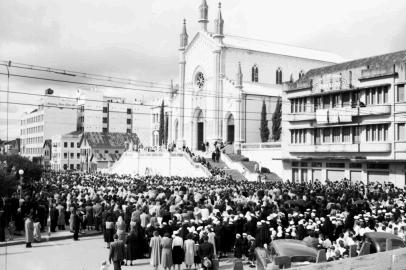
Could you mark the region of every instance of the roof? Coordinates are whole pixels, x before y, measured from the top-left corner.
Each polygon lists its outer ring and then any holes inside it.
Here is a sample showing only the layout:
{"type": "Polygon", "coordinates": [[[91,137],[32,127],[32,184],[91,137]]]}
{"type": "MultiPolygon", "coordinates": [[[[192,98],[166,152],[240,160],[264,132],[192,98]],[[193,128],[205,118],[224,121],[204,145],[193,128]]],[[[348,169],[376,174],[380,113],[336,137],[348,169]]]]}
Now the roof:
{"type": "Polygon", "coordinates": [[[106,154],[102,153],[97,153],[93,156],[92,161],[97,162],[113,162],[118,161],[121,155],[116,153],[110,153],[106,154]]]}
{"type": "Polygon", "coordinates": [[[322,76],[320,75],[335,73],[346,70],[369,66],[369,68],[386,67],[396,64],[402,63],[406,62],[406,50],[395,52],[386,54],[364,58],[359,59],[345,62],[338,64],[317,68],[309,70],[299,81],[306,81],[316,76],[322,76]]]}
{"type": "Polygon", "coordinates": [[[272,96],[281,96],[282,94],[282,89],[281,85],[274,85],[258,83],[248,82],[250,81],[244,81],[243,84],[243,92],[249,95],[253,95],[272,96]]]}
{"type": "Polygon", "coordinates": [[[256,51],[275,54],[315,60],[332,63],[339,63],[345,61],[345,59],[338,55],[333,53],[312,49],[289,45],[285,44],[262,40],[250,38],[231,35],[225,35],[223,41],[225,47],[236,48],[256,51]]]}
{"type": "Polygon", "coordinates": [[[393,234],[384,232],[367,232],[369,233],[365,233],[365,237],[366,236],[372,239],[382,238],[385,239],[396,239],[404,241],[401,238],[393,234]]]}
{"type": "Polygon", "coordinates": [[[279,256],[286,256],[290,257],[299,256],[309,256],[316,257],[317,255],[317,250],[314,248],[306,246],[306,245],[303,241],[290,239],[282,239],[278,240],[273,240],[272,245],[279,256]]]}
{"type": "Polygon", "coordinates": [[[52,148],[52,140],[50,139],[46,139],[44,142],[44,143],[43,147],[48,146],[51,148],[52,148]]]}
{"type": "Polygon", "coordinates": [[[64,135],[81,135],[82,131],[74,131],[70,132],[64,135]]]}
{"type": "Polygon", "coordinates": [[[85,139],[92,148],[109,148],[124,149],[126,142],[132,142],[135,144],[139,144],[139,139],[136,133],[116,133],[118,132],[113,133],[91,132],[86,132],[83,134],[80,144],[85,139]]]}

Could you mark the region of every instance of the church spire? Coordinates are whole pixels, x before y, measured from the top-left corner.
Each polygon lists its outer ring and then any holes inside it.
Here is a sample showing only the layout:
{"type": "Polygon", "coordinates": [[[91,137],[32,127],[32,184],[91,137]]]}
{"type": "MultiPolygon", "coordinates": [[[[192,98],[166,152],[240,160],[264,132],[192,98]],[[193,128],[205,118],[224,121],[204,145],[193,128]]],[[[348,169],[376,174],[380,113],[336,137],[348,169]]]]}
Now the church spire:
{"type": "Polygon", "coordinates": [[[223,21],[221,10],[221,4],[219,1],[218,6],[218,14],[216,19],[215,20],[215,28],[214,35],[213,37],[218,39],[221,44],[224,36],[223,31],[224,19],[223,21]]]}
{"type": "Polygon", "coordinates": [[[207,32],[208,16],[208,6],[206,2],[206,0],[202,0],[202,2],[200,6],[199,7],[199,14],[200,16],[198,21],[200,24],[202,29],[200,30],[207,32]]]}
{"type": "Polygon", "coordinates": [[[238,88],[242,88],[243,78],[243,76],[241,68],[241,62],[238,62],[238,71],[236,77],[236,87],[238,88]]]}
{"type": "Polygon", "coordinates": [[[183,26],[182,31],[180,35],[180,49],[185,49],[185,48],[188,44],[188,35],[186,29],[186,19],[184,19],[183,22],[183,26]]]}

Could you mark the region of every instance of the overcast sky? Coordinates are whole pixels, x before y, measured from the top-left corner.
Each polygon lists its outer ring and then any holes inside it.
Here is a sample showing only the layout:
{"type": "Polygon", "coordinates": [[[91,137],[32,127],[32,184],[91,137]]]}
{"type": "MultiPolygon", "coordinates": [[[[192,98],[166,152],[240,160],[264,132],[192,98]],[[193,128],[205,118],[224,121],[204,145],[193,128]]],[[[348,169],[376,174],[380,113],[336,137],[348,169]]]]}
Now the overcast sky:
{"type": "MultiPolygon", "coordinates": [[[[191,39],[198,29],[198,10],[201,0],[71,0],[67,1],[43,0],[1,0],[0,5],[0,60],[4,60],[109,75],[113,75],[143,80],[168,83],[172,79],[177,79],[177,50],[182,19],[186,17],[188,33],[191,39]]],[[[347,59],[352,59],[406,49],[406,0],[368,0],[363,1],[345,0],[336,1],[320,0],[277,0],[222,0],[225,33],[256,38],[334,52],[347,59]]],[[[10,90],[21,91],[40,92],[49,87],[60,88],[64,94],[77,89],[74,85],[65,86],[55,85],[40,81],[24,81],[12,78],[10,90]]],[[[18,135],[18,126],[15,120],[20,117],[22,111],[30,108],[10,106],[11,138],[18,135]]],[[[213,22],[217,12],[217,1],[208,0],[209,10],[209,30],[213,30],[213,22]]],[[[5,138],[5,104],[0,105],[0,138],[5,138]]],[[[0,89],[6,89],[6,78],[0,75],[0,89]]],[[[11,96],[10,99],[21,100],[21,96],[11,96]]],[[[0,100],[4,101],[5,93],[0,93],[0,100]]],[[[0,72],[4,72],[4,68],[0,67],[0,72]]],[[[122,92],[117,94],[130,95],[122,92]]]]}

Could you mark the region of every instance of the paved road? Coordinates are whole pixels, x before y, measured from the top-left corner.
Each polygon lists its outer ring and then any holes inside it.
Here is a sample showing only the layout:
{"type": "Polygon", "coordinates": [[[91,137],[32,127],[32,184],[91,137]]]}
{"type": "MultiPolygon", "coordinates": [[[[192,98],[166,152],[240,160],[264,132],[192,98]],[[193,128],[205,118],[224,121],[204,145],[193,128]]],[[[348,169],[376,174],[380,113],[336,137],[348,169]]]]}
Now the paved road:
{"type": "MultiPolygon", "coordinates": [[[[0,247],[0,270],[57,270],[96,270],[100,268],[101,261],[108,259],[108,249],[105,248],[105,244],[100,236],[82,238],[76,242],[70,239],[58,241],[53,241],[33,244],[33,248],[29,249],[25,248],[25,245],[7,246],[7,257],[5,247],[0,247]]],[[[136,266],[131,266],[123,267],[124,270],[136,269],[139,270],[150,270],[154,269],[149,264],[149,260],[145,259],[136,261],[136,266]]],[[[221,269],[232,269],[232,262],[229,261],[221,263],[221,269]]],[[[111,265],[110,270],[114,269],[111,265]]]]}

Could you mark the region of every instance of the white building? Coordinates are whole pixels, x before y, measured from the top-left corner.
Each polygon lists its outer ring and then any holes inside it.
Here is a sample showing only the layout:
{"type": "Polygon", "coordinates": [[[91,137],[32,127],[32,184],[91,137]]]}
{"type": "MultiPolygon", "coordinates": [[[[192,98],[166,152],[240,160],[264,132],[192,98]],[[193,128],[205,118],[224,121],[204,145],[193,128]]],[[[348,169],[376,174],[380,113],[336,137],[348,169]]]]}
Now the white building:
{"type": "Polygon", "coordinates": [[[61,135],[57,135],[52,138],[52,145],[50,166],[52,170],[60,171],[71,170],[81,170],[80,142],[82,133],[78,131],[74,131],[66,134],[61,135]]]}
{"type": "Polygon", "coordinates": [[[328,180],[336,181],[345,178],[355,181],[372,182],[392,182],[401,187],[405,185],[406,163],[406,95],[405,91],[406,75],[406,51],[401,51],[384,55],[351,61],[340,64],[310,70],[301,79],[285,88],[283,99],[284,104],[283,108],[282,143],[282,154],[285,174],[283,178],[295,181],[328,180]]]}
{"type": "Polygon", "coordinates": [[[90,90],[79,90],[78,107],[78,130],[84,132],[110,132],[131,133],[135,133],[134,123],[135,119],[134,114],[134,102],[127,102],[124,98],[118,97],[113,97],[105,96],[102,92],[90,90]]]}
{"type": "MultiPolygon", "coordinates": [[[[276,102],[282,93],[282,82],[296,79],[310,69],[329,65],[343,60],[339,57],[330,53],[280,44],[271,42],[224,34],[223,30],[224,26],[220,4],[217,11],[217,18],[213,25],[213,32],[208,31],[208,6],[204,0],[199,8],[201,30],[189,41],[185,21],[180,36],[179,61],[179,89],[172,92],[169,107],[169,143],[176,142],[178,147],[185,145],[193,149],[197,149],[205,142],[221,141],[234,143],[237,150],[242,142],[260,142],[260,114],[263,101],[266,102],[269,121],[275,109],[276,102]]],[[[268,121],[270,130],[273,122],[268,121]]]]}
{"type": "Polygon", "coordinates": [[[37,108],[30,112],[23,114],[20,122],[21,126],[20,130],[21,140],[21,150],[20,154],[31,159],[36,159],[40,164],[43,154],[43,148],[45,140],[49,139],[58,134],[62,134],[77,130],[76,127],[77,104],[75,100],[53,96],[53,90],[47,88],[45,96],[42,99],[40,104],[37,108]]]}

